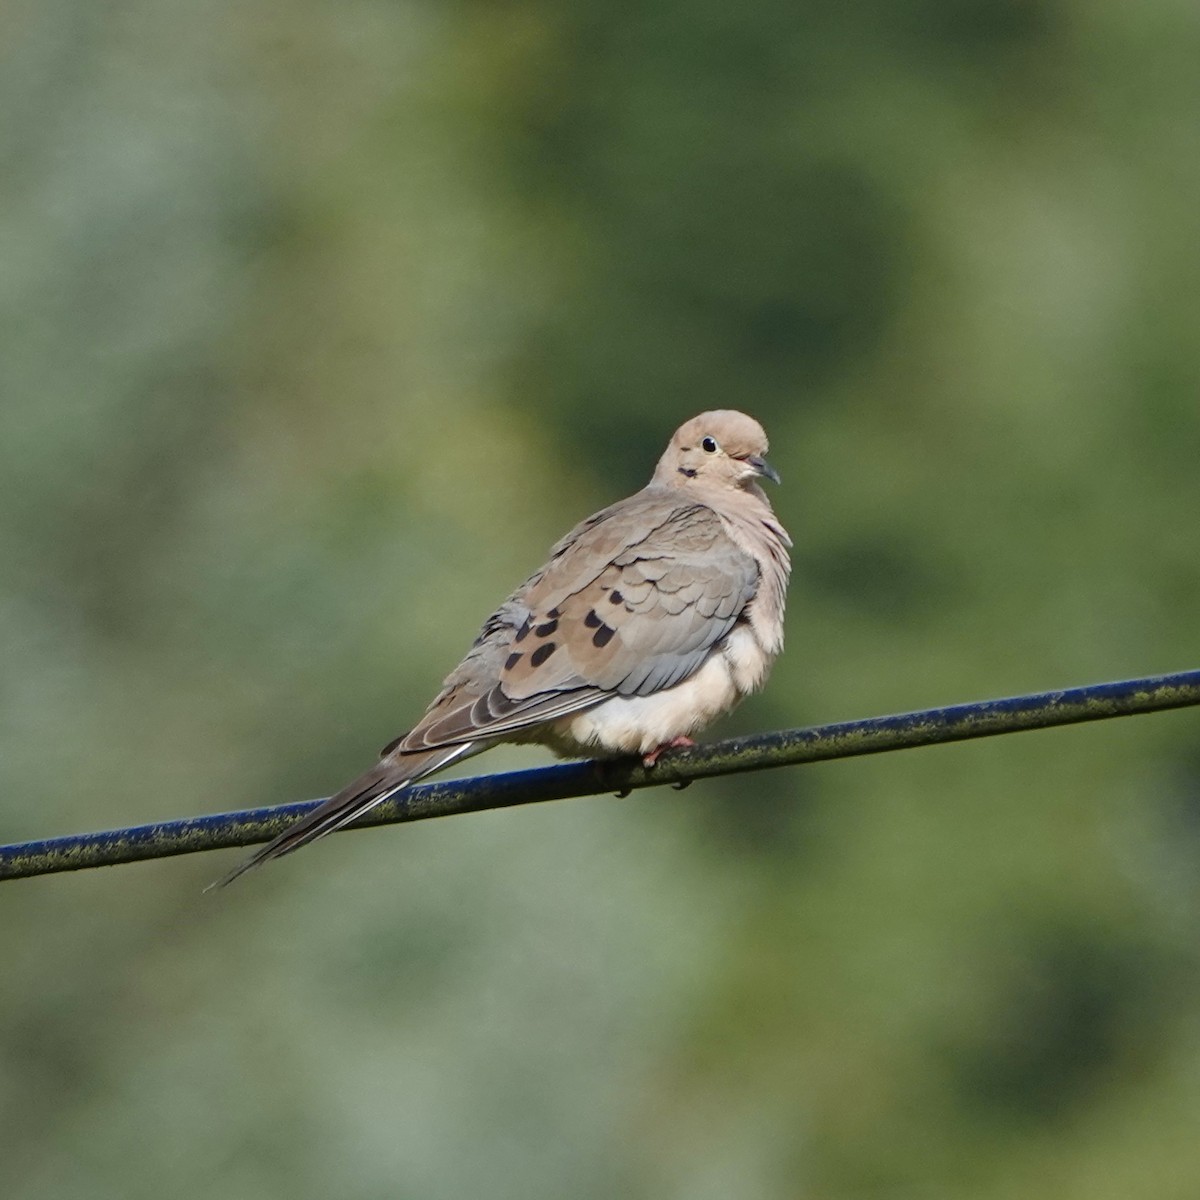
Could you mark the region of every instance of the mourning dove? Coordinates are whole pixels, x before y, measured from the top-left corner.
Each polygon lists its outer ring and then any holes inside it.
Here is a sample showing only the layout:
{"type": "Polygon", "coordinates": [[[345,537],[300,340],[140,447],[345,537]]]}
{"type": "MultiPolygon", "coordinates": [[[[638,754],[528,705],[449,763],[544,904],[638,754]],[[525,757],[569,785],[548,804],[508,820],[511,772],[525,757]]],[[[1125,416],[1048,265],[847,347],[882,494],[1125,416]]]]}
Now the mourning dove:
{"type": "Polygon", "coordinates": [[[649,768],[666,748],[693,744],[689,737],[761,685],[781,647],[790,540],[758,482],[779,477],[763,457],[769,444],[760,423],[737,411],[717,409],[690,419],[676,431],[646,488],[584,520],[553,547],[548,560],[487,619],[473,645],[414,728],[385,747],[377,764],[233,869],[220,883],[333,832],[412,784],[450,764],[502,742],[538,742],[564,757],[640,755],[649,768]]]}

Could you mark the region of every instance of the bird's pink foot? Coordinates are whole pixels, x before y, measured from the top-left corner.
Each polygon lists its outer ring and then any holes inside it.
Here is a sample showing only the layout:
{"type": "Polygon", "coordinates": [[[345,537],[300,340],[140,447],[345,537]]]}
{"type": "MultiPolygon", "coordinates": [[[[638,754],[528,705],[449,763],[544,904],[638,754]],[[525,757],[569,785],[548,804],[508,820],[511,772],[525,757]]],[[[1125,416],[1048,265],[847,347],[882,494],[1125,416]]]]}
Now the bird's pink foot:
{"type": "Polygon", "coordinates": [[[662,754],[668,750],[678,748],[688,748],[693,747],[697,744],[687,736],[680,735],[656,747],[642,758],[643,766],[648,769],[653,768],[662,754]]]}

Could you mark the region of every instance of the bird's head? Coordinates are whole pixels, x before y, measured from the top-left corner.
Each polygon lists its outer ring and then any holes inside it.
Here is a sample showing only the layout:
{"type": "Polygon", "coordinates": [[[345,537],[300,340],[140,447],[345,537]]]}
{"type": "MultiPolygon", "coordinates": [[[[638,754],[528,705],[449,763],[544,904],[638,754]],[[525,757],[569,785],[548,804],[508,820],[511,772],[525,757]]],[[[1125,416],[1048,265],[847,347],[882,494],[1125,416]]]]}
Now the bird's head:
{"type": "Polygon", "coordinates": [[[736,410],[713,410],[699,415],[684,423],[673,436],[657,466],[654,479],[659,484],[686,490],[711,488],[756,489],[758,480],[766,478],[778,483],[780,477],[765,457],[769,442],[762,426],[752,418],[736,410]]]}

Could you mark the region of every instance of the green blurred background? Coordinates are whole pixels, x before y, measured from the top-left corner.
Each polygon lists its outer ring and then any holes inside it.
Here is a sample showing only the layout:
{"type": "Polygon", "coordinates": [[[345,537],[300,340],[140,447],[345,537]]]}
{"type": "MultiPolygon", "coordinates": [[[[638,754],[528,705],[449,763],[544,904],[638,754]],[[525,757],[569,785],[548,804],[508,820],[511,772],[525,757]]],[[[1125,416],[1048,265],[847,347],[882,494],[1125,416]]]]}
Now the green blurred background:
{"type": "MultiPolygon", "coordinates": [[[[865,0],[851,4],[403,0],[11,0],[0,16],[0,582],[0,840],[9,841],[328,795],[414,718],[488,612],[573,521],[643,483],[672,428],[704,407],[741,406],[765,422],[785,485],[772,495],[796,542],[787,649],[770,684],[720,731],[797,725],[1196,666],[1200,551],[1200,10],[1188,0],[865,0]]],[[[1189,711],[642,793],[341,836],[212,896],[198,894],[233,852],[12,884],[0,896],[0,1147],[6,1200],[510,1198],[1189,1198],[1200,1191],[1200,729],[1189,711]]],[[[476,766],[501,769],[542,759],[503,750],[476,766]]]]}

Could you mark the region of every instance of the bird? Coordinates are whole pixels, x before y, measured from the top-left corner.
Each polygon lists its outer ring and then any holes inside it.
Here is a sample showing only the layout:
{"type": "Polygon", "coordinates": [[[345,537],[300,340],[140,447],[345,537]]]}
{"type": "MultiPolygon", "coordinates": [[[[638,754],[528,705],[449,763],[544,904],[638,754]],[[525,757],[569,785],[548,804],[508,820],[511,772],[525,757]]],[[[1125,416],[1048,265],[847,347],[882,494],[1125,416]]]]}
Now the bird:
{"type": "Polygon", "coordinates": [[[383,748],[376,765],[299,819],[211,886],[224,886],[247,871],[325,837],[434,772],[500,743],[540,743],[561,757],[640,756],[648,769],[669,749],[694,745],[691,736],[761,686],[784,644],[783,622],[792,543],[760,484],[780,477],[767,460],[768,439],[758,420],[738,411],[721,408],[694,416],[675,430],[646,487],[584,519],[551,548],[548,560],[498,606],[415,726],[383,748]]]}

